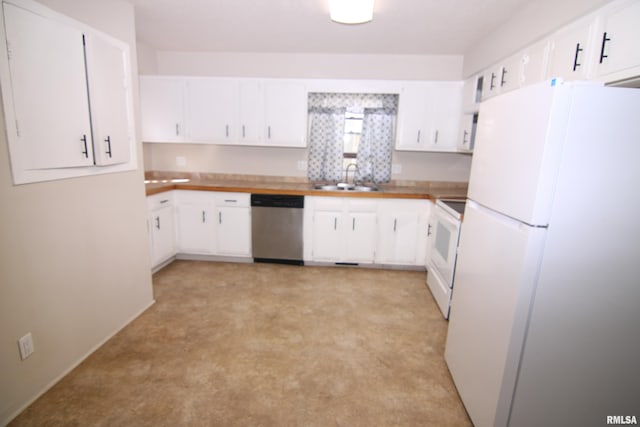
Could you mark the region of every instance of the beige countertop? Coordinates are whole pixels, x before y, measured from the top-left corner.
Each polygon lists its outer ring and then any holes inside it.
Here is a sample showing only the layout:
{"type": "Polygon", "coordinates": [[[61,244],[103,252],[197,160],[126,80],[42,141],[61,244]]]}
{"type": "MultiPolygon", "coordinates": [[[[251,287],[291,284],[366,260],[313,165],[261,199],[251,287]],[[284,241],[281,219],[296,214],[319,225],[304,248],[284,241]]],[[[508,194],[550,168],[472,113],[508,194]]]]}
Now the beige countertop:
{"type": "Polygon", "coordinates": [[[348,191],[340,190],[336,191],[318,190],[313,188],[315,183],[300,178],[210,174],[185,174],[154,172],[146,172],[146,194],[151,195],[176,189],[183,190],[234,192],[261,194],[303,195],[308,196],[329,196],[375,198],[438,199],[439,198],[465,198],[467,191],[467,183],[451,182],[433,182],[423,181],[401,182],[379,185],[379,191],[348,191]]]}

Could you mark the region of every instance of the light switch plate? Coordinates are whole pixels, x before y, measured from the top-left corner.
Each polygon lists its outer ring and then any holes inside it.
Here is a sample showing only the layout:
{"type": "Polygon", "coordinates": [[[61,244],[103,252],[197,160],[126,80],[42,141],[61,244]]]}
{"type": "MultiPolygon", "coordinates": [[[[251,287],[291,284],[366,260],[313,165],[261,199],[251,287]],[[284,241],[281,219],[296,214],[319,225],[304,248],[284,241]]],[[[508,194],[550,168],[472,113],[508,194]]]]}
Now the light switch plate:
{"type": "Polygon", "coordinates": [[[31,332],[26,334],[18,340],[18,342],[21,360],[24,360],[30,356],[34,352],[34,348],[33,341],[31,332]]]}

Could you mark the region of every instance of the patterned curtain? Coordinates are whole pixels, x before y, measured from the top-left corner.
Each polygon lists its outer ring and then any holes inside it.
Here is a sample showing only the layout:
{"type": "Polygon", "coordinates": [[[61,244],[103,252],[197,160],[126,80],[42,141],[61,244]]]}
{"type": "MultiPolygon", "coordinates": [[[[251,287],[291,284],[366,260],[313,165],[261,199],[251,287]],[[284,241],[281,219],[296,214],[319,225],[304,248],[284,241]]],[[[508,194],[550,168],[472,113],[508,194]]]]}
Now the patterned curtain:
{"type": "Polygon", "coordinates": [[[309,108],[309,114],[310,128],[308,174],[308,179],[314,181],[339,181],[342,177],[342,170],[344,135],[345,116],[346,108],[309,108]]]}
{"type": "Polygon", "coordinates": [[[357,179],[361,181],[372,181],[375,183],[383,183],[391,181],[391,156],[393,144],[395,111],[393,112],[387,109],[364,109],[363,129],[357,155],[358,174],[357,179]]]}

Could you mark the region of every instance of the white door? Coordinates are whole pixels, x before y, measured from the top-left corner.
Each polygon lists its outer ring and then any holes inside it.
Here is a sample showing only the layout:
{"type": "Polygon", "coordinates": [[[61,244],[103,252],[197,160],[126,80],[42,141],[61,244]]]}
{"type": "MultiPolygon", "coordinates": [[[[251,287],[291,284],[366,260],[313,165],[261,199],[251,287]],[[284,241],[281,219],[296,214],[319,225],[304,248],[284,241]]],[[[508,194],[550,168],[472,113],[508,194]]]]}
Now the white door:
{"type": "Polygon", "coordinates": [[[175,255],[175,221],[173,207],[169,206],[152,212],[151,220],[152,238],[153,245],[152,248],[152,265],[155,266],[175,255]]]}
{"type": "Polygon", "coordinates": [[[343,241],[344,241],[342,227],[343,227],[342,220],[343,215],[342,211],[322,211],[316,210],[313,215],[312,256],[313,260],[318,261],[341,261],[344,250],[343,241]]]}
{"type": "Polygon", "coordinates": [[[281,146],[304,147],[306,143],[307,119],[307,93],[303,84],[292,82],[265,82],[265,144],[273,146],[281,146]]]}
{"type": "Polygon", "coordinates": [[[554,35],[549,47],[548,72],[548,77],[560,77],[566,80],[578,80],[587,79],[589,67],[588,55],[592,46],[593,19],[588,20],[571,26],[554,35]]]}
{"type": "Polygon", "coordinates": [[[19,146],[11,148],[19,150],[22,165],[13,165],[20,170],[71,167],[93,165],[93,159],[86,74],[82,31],[45,18],[4,2],[5,28],[8,48],[11,79],[11,88],[2,89],[12,91],[19,146]]]}
{"type": "Polygon", "coordinates": [[[262,84],[258,81],[249,80],[240,82],[239,97],[240,104],[239,109],[239,141],[244,144],[259,144],[263,138],[264,110],[264,94],[262,84]]]}
{"type": "Polygon", "coordinates": [[[130,157],[130,142],[133,137],[133,115],[131,102],[128,54],[123,48],[96,36],[86,37],[87,73],[89,88],[94,141],[94,152],[97,165],[109,165],[129,162],[130,157]]]}
{"type": "Polygon", "coordinates": [[[373,263],[375,250],[376,224],[376,214],[372,212],[354,212],[349,214],[346,226],[349,230],[346,230],[347,238],[346,253],[345,260],[350,262],[373,263]]]}
{"type": "Polygon", "coordinates": [[[427,127],[431,113],[430,87],[426,85],[415,84],[403,87],[399,98],[398,121],[398,136],[396,145],[396,149],[400,150],[423,151],[427,150],[429,145],[432,131],[427,127]]]}
{"type": "Polygon", "coordinates": [[[184,141],[185,135],[183,110],[184,80],[180,78],[162,77],[140,77],[140,92],[142,136],[144,142],[171,142],[184,141]]]}
{"type": "Polygon", "coordinates": [[[178,246],[180,252],[185,253],[202,253],[206,254],[213,253],[216,241],[215,238],[216,220],[214,211],[211,206],[204,204],[200,205],[188,204],[179,204],[177,211],[177,224],[178,246]]]}
{"type": "Polygon", "coordinates": [[[475,426],[484,427],[506,424],[508,405],[513,394],[520,352],[523,342],[528,311],[537,277],[537,268],[541,255],[545,229],[527,226],[481,207],[469,200],[466,206],[457,261],[455,285],[453,291],[445,353],[445,358],[461,398],[475,426]]]}
{"type": "Polygon", "coordinates": [[[185,112],[188,129],[189,141],[198,142],[233,143],[238,136],[237,122],[239,102],[239,86],[237,80],[225,79],[206,79],[190,79],[186,80],[185,97],[185,112]]]}
{"type": "Polygon", "coordinates": [[[215,216],[218,222],[216,233],[217,243],[216,253],[220,255],[239,256],[251,256],[251,223],[250,208],[234,207],[217,207],[215,216]]]}
{"type": "Polygon", "coordinates": [[[599,49],[596,61],[595,75],[601,76],[631,68],[640,66],[640,50],[637,45],[640,38],[640,1],[629,1],[604,14],[602,18],[602,31],[598,34],[599,40],[597,40],[599,49]]]}

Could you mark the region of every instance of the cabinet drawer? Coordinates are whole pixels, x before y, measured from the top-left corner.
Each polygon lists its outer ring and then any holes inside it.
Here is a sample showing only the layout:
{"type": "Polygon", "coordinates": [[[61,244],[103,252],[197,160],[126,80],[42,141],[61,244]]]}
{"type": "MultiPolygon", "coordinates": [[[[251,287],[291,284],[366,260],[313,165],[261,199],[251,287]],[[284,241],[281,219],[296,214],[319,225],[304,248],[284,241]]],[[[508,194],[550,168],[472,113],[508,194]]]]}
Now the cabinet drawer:
{"type": "Polygon", "coordinates": [[[228,206],[233,207],[250,207],[250,194],[246,193],[229,193],[215,192],[215,203],[216,207],[228,206]]]}
{"type": "Polygon", "coordinates": [[[174,196],[172,192],[165,192],[153,195],[147,197],[147,209],[150,211],[154,211],[154,210],[169,206],[173,206],[174,202],[174,196]]]}
{"type": "Polygon", "coordinates": [[[175,190],[174,193],[174,200],[177,205],[206,205],[213,204],[215,200],[214,193],[207,191],[179,190],[175,190]]]}

